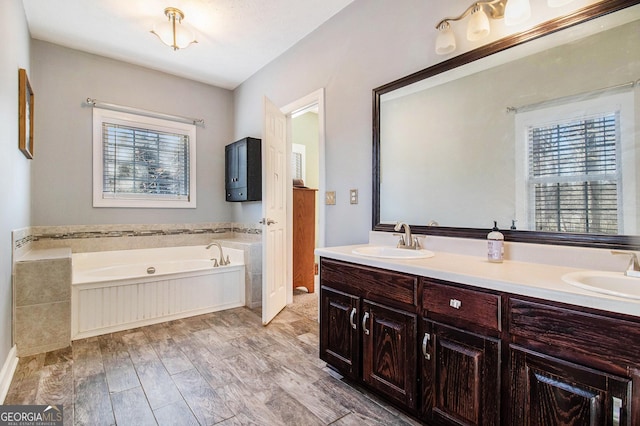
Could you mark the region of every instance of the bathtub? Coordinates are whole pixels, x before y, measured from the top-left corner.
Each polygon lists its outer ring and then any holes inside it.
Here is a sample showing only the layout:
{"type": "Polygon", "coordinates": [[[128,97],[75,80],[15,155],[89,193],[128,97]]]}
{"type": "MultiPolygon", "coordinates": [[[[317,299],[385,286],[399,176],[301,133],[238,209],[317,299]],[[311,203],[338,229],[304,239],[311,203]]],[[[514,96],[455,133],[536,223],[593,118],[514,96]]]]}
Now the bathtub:
{"type": "Polygon", "coordinates": [[[216,246],[207,250],[204,245],[179,247],[76,253],[72,255],[71,339],[74,340],[230,308],[245,306],[245,275],[244,254],[242,250],[223,248],[225,257],[229,255],[230,265],[214,267],[211,258],[219,259],[219,252],[216,246]]]}

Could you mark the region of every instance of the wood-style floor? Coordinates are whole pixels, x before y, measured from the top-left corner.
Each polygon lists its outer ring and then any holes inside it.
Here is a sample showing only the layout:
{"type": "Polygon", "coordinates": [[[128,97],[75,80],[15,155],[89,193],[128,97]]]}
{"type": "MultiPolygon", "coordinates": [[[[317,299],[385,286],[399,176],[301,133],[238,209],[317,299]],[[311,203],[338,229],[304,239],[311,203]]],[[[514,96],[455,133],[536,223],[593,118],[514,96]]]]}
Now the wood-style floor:
{"type": "Polygon", "coordinates": [[[286,308],[266,328],[261,325],[260,312],[241,308],[174,321],[76,341],[67,349],[21,358],[4,404],[63,404],[65,425],[262,425],[396,425],[415,424],[412,420],[363,391],[352,387],[337,378],[318,357],[318,323],[313,319],[317,314],[315,296],[309,294],[306,300],[286,308]]]}

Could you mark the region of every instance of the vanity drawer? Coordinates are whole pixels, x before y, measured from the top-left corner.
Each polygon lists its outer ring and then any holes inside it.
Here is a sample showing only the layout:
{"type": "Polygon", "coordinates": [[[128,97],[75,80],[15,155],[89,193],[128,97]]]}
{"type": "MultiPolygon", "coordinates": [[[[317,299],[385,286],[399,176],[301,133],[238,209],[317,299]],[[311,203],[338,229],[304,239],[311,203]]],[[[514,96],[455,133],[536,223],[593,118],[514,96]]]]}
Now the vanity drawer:
{"type": "Polygon", "coordinates": [[[625,318],[618,318],[597,312],[587,312],[560,305],[555,305],[511,297],[508,303],[510,319],[509,324],[509,331],[514,342],[522,342],[526,340],[529,346],[535,346],[537,341],[543,344],[546,351],[556,348],[563,352],[572,352],[574,359],[579,353],[587,359],[599,358],[611,364],[623,365],[638,365],[640,361],[640,352],[637,347],[640,342],[640,323],[635,320],[631,321],[625,318]]]}
{"type": "Polygon", "coordinates": [[[498,295],[456,286],[436,280],[423,279],[423,292],[422,307],[427,311],[426,315],[432,318],[457,325],[473,324],[491,330],[501,331],[501,299],[498,295]]]}
{"type": "Polygon", "coordinates": [[[360,295],[365,299],[413,310],[418,306],[418,277],[402,273],[322,258],[320,272],[321,285],[360,295]]]}

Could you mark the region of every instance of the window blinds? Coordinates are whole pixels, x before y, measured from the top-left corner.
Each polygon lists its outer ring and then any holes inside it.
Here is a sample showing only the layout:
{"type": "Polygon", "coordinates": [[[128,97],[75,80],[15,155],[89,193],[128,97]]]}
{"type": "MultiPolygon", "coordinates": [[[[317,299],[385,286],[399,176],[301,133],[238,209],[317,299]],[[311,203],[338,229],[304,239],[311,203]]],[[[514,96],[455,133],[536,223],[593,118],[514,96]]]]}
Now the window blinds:
{"type": "Polygon", "coordinates": [[[546,126],[529,126],[529,181],[535,207],[535,220],[536,230],[587,233],[618,233],[618,196],[619,166],[618,161],[619,119],[618,112],[594,117],[569,121],[546,126]]]}
{"type": "Polygon", "coordinates": [[[103,173],[103,197],[108,198],[134,198],[159,197],[171,200],[185,200],[189,198],[189,135],[170,133],[103,122],[102,131],[104,168],[103,173]]]}

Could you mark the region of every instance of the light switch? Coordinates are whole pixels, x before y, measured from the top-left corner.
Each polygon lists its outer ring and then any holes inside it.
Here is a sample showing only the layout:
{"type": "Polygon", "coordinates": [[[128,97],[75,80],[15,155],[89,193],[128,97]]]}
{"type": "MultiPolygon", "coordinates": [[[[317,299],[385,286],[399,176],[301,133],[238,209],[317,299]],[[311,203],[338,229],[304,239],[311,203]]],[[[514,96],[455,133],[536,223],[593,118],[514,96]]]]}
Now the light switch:
{"type": "Polygon", "coordinates": [[[356,189],[351,189],[350,192],[350,204],[358,204],[358,190],[356,189]]]}
{"type": "Polygon", "coordinates": [[[336,200],[335,191],[327,191],[325,194],[325,204],[328,205],[334,205],[336,204],[336,200]]]}

